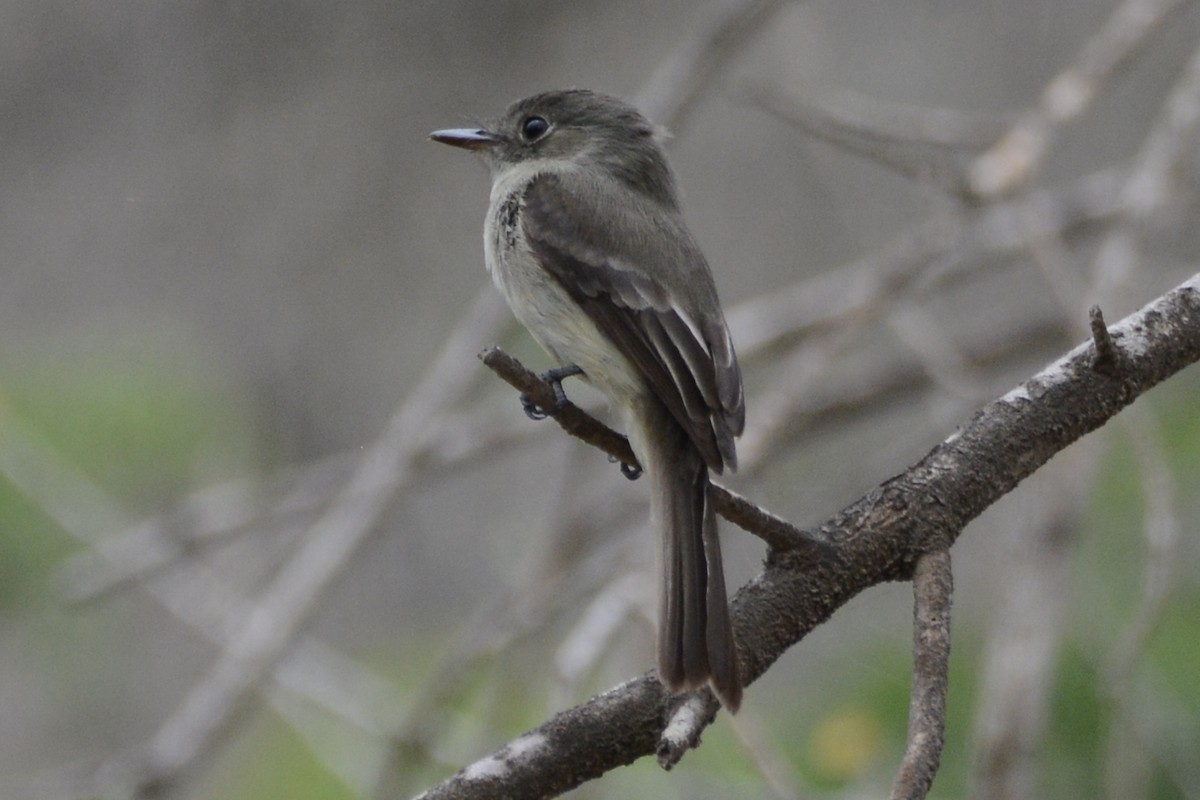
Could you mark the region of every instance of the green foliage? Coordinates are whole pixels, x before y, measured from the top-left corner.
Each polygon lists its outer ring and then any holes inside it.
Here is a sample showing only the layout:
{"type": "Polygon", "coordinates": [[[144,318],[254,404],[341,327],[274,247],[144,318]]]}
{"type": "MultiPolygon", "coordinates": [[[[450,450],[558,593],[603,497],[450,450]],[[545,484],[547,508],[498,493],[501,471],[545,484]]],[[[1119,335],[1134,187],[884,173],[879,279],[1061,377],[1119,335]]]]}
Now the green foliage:
{"type": "Polygon", "coordinates": [[[33,595],[39,593],[54,568],[71,549],[71,542],[45,514],[42,509],[6,482],[0,479],[0,610],[26,605],[33,595]]]}
{"type": "Polygon", "coordinates": [[[226,800],[259,800],[263,798],[287,798],[291,800],[354,800],[358,797],[344,783],[321,766],[308,746],[295,734],[294,730],[272,715],[265,715],[266,722],[256,726],[237,752],[241,764],[226,781],[226,785],[216,787],[209,796],[226,800]]]}
{"type": "Polygon", "coordinates": [[[1099,692],[1098,677],[1090,659],[1073,646],[1067,646],[1060,654],[1056,679],[1047,714],[1048,726],[1044,756],[1041,760],[1046,797],[1103,797],[1104,763],[1103,755],[1109,715],[1106,702],[1099,692]]]}
{"type": "MultiPolygon", "coordinates": [[[[85,345],[40,353],[4,370],[0,408],[17,425],[48,444],[47,456],[66,474],[86,476],[133,515],[161,510],[176,502],[180,493],[198,481],[209,459],[225,463],[243,456],[252,439],[245,416],[216,383],[213,370],[178,336],[145,334],[136,341],[93,339],[85,345]]],[[[74,546],[74,540],[54,524],[45,510],[0,478],[0,609],[41,590],[55,567],[74,546]]],[[[62,497],[63,504],[75,502],[73,497],[62,497]]]]}
{"type": "Polygon", "coordinates": [[[1179,699],[1185,701],[1195,716],[1200,716],[1200,683],[1195,679],[1200,670],[1200,590],[1193,586],[1177,594],[1157,628],[1149,647],[1148,658],[1155,666],[1164,682],[1179,699]]]}
{"type": "Polygon", "coordinates": [[[104,488],[131,503],[149,498],[153,507],[169,504],[170,497],[153,500],[160,492],[175,491],[190,484],[196,476],[197,457],[209,452],[238,453],[247,427],[237,412],[237,405],[216,386],[214,375],[193,352],[139,348],[136,352],[114,353],[108,348],[94,344],[96,348],[47,355],[6,383],[7,399],[14,412],[29,423],[51,442],[66,462],[79,468],[104,488]]]}

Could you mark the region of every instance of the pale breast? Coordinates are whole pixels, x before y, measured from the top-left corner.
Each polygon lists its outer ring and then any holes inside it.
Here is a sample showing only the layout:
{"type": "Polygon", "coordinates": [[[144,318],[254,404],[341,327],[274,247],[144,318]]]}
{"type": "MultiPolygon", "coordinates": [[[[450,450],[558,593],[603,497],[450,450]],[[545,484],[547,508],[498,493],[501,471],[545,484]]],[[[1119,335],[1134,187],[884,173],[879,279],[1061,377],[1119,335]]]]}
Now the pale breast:
{"type": "Polygon", "coordinates": [[[533,176],[519,183],[498,180],[496,186],[508,191],[493,192],[488,222],[485,228],[485,253],[488,268],[495,283],[516,317],[544,349],[562,365],[574,364],[580,367],[589,381],[615,402],[623,403],[648,392],[645,381],[628,360],[601,332],[556,279],[540,266],[527,244],[520,223],[520,200],[526,181],[533,176]]]}

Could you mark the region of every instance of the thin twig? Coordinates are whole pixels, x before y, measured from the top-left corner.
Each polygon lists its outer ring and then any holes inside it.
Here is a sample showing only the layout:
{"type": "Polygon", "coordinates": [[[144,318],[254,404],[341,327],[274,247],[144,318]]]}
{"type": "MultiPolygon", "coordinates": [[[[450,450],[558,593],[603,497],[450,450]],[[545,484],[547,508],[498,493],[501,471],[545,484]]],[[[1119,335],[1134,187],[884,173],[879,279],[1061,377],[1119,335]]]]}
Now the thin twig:
{"type": "Polygon", "coordinates": [[[914,602],[914,665],[909,713],[906,753],[891,792],[891,800],[920,800],[927,795],[937,772],[944,743],[946,701],[949,679],[949,663],[951,639],[950,621],[953,584],[950,550],[937,550],[918,557],[913,576],[914,602]]]}
{"type": "Polygon", "coordinates": [[[688,751],[698,745],[702,731],[713,721],[719,705],[709,691],[703,690],[689,695],[675,708],[661,734],[656,752],[658,763],[665,771],[673,768],[688,751]]]}
{"type": "Polygon", "coordinates": [[[1093,361],[1093,369],[1112,375],[1116,374],[1120,364],[1120,352],[1109,333],[1101,309],[1098,305],[1093,305],[1089,311],[1089,320],[1095,351],[1093,361]]]}
{"type": "MultiPolygon", "coordinates": [[[[803,550],[814,556],[820,556],[825,546],[814,534],[802,530],[723,487],[714,484],[710,489],[716,513],[762,539],[775,550],[803,550]]],[[[639,466],[626,438],[568,401],[553,419],[568,433],[632,467],[639,466]]],[[[540,405],[551,406],[555,403],[554,391],[550,384],[498,347],[491,347],[479,354],[479,358],[501,378],[540,405]]]]}

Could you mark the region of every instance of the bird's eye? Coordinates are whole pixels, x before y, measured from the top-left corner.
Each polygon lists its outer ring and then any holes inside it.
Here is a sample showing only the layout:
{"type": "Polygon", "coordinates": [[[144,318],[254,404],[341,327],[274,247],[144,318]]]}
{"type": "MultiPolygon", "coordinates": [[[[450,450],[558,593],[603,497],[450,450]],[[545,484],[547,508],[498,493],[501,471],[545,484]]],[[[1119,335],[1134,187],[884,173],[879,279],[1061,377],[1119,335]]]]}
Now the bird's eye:
{"type": "Polygon", "coordinates": [[[548,131],[550,126],[547,120],[539,116],[530,116],[523,121],[521,127],[521,133],[526,140],[531,142],[540,138],[548,131]]]}

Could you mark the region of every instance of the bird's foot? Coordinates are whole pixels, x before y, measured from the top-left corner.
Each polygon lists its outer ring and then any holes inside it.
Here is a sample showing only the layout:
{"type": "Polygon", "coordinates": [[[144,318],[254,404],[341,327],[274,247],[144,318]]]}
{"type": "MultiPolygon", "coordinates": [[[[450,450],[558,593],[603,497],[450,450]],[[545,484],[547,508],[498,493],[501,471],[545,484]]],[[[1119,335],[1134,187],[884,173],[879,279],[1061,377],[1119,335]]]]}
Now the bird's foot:
{"type": "Polygon", "coordinates": [[[610,455],[608,458],[610,462],[619,464],[619,468],[623,476],[632,481],[641,477],[643,473],[642,467],[629,464],[619,460],[617,457],[610,455]]]}
{"type": "Polygon", "coordinates": [[[549,370],[539,375],[543,380],[551,384],[555,395],[556,401],[553,407],[545,410],[524,393],[520,394],[520,400],[525,413],[530,419],[539,420],[555,416],[565,407],[568,401],[561,382],[566,378],[577,375],[583,374],[583,370],[574,364],[549,370]]]}

